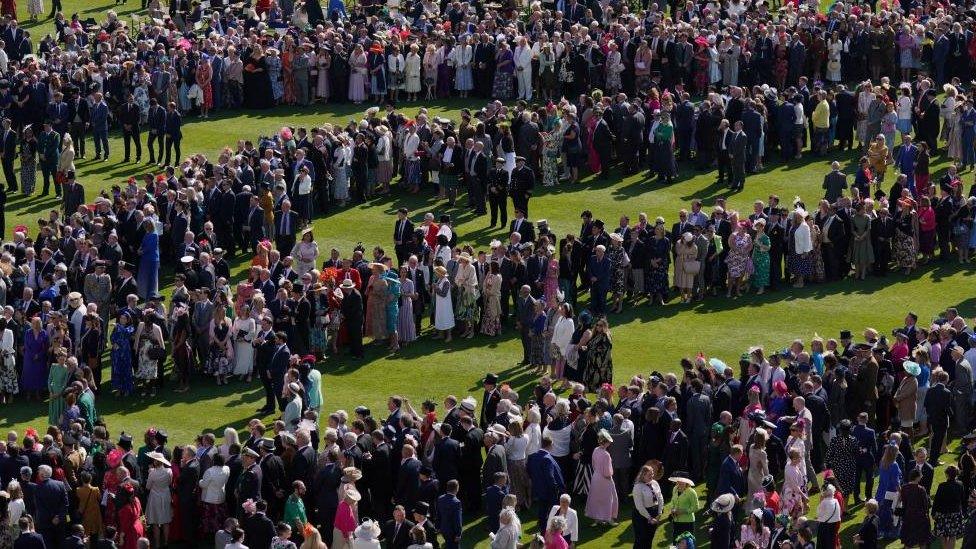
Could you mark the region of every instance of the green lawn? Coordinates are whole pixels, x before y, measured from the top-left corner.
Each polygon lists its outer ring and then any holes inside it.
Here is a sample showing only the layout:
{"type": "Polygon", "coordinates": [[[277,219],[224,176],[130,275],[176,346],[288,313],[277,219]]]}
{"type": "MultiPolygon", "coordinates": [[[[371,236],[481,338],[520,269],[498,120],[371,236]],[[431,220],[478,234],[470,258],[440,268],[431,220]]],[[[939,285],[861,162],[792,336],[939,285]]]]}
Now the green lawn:
{"type": "MultiPolygon", "coordinates": [[[[925,323],[947,306],[957,306],[970,318],[975,312],[973,268],[941,263],[927,266],[908,279],[899,274],[860,283],[848,280],[732,300],[719,297],[688,306],[672,302],[661,308],[642,305],[610,318],[614,341],[615,382],[626,382],[635,372],[679,371],[679,360],[701,352],[733,363],[748,346],[783,347],[796,337],[808,340],[816,333],[833,338],[843,328],[859,333],[867,325],[885,332],[900,324],[905,312],[913,309],[925,323]]],[[[423,339],[392,357],[372,346],[363,362],[331,357],[321,364],[325,410],[350,409],[361,403],[381,412],[387,395],[397,392],[418,403],[429,397],[439,402],[445,394],[480,396],[480,380],[486,372],[494,372],[527,396],[536,378],[516,365],[522,350],[510,331],[495,339],[456,340],[448,345],[423,339]]],[[[748,179],[744,192],[732,194],[715,184],[715,173],[701,174],[682,166],[681,176],[673,185],[648,184],[644,175],[601,182],[586,178],[579,184],[539,190],[530,203],[531,219],[547,218],[554,233],[578,232],[580,210],[589,209],[613,227],[620,214],[662,216],[671,224],[678,210],[697,197],[710,206],[719,197],[727,197],[730,208],[749,213],[753,200],[777,192],[787,204],[795,194],[812,206],[821,195],[820,185],[833,157],[810,158],[774,167],[748,179]]],[[[211,380],[196,378],[191,391],[180,395],[168,389],[152,400],[99,398],[98,406],[115,436],[121,430],[138,432],[150,425],[166,427],[174,443],[186,443],[203,430],[219,432],[226,426],[242,427],[262,402],[259,384],[216,387],[211,380]]],[[[314,231],[323,253],[335,245],[347,255],[358,241],[390,247],[393,211],[406,205],[416,220],[426,211],[453,215],[460,241],[483,249],[492,238],[505,238],[504,231],[486,229],[487,217],[476,218],[467,208],[451,208],[430,198],[429,191],[418,196],[397,193],[317,218],[314,231]]],[[[209,120],[185,119],[183,153],[204,152],[211,156],[240,139],[271,133],[284,125],[311,127],[326,122],[345,123],[365,110],[351,106],[326,105],[307,108],[283,108],[255,114],[219,115],[209,120]]],[[[113,136],[111,162],[78,161],[79,178],[87,188],[89,203],[97,191],[149,171],[147,166],[121,165],[121,137],[113,136]]],[[[7,203],[7,228],[23,222],[36,231],[36,219],[58,205],[54,199],[25,198],[15,193],[7,203]]],[[[30,424],[39,428],[47,413],[44,404],[20,402],[0,409],[0,427],[21,431],[30,424]]],[[[592,548],[619,546],[630,542],[629,520],[610,530],[584,528],[582,546],[592,548]]],[[[65,9],[98,18],[114,4],[66,0],[65,9]]],[[[434,115],[455,116],[460,107],[474,104],[449,101],[426,105],[434,115]]],[[[470,527],[465,547],[482,541],[482,527],[470,527]]],[[[946,168],[941,156],[933,164],[933,180],[946,168]]],[[[852,154],[836,157],[850,170],[852,154]]],[[[525,531],[534,531],[534,521],[525,516],[525,531]]],[[[130,1],[120,12],[130,11],[139,5],[130,1]]],[[[629,518],[629,506],[623,505],[621,519],[629,518]]],[[[855,528],[860,517],[853,517],[848,528],[855,528]]],[[[245,263],[238,263],[233,271],[239,275],[245,263]]],[[[845,546],[849,545],[850,530],[845,530],[845,546]]],[[[658,542],[665,545],[663,527],[658,542]]]]}

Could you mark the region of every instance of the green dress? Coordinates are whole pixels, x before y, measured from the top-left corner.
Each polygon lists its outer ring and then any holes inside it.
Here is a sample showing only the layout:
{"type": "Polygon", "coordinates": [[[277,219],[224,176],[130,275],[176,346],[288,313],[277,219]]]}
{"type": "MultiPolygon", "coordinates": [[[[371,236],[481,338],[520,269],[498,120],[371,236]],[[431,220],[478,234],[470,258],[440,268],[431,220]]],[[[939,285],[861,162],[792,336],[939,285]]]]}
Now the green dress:
{"type": "Polygon", "coordinates": [[[288,498],[285,504],[283,517],[282,521],[295,529],[296,520],[303,525],[308,523],[303,500],[293,493],[288,498]]]}
{"type": "Polygon", "coordinates": [[[752,260],[754,268],[754,272],[752,276],[752,286],[758,289],[769,286],[770,270],[770,258],[769,251],[771,246],[771,242],[767,234],[763,233],[756,237],[756,242],[753,248],[752,255],[752,260]]]}
{"type": "Polygon", "coordinates": [[[97,414],[94,395],[89,389],[80,394],[78,400],[78,404],[87,423],[88,429],[92,429],[97,419],[97,414]]]}
{"type": "Polygon", "coordinates": [[[49,425],[59,425],[61,416],[65,407],[65,401],[62,393],[65,389],[69,374],[68,368],[54,363],[49,370],[48,385],[48,390],[52,395],[49,401],[49,425]]]}
{"type": "Polygon", "coordinates": [[[865,271],[869,269],[874,261],[873,249],[871,241],[871,220],[866,214],[856,214],[852,220],[851,260],[856,266],[865,271]]]}

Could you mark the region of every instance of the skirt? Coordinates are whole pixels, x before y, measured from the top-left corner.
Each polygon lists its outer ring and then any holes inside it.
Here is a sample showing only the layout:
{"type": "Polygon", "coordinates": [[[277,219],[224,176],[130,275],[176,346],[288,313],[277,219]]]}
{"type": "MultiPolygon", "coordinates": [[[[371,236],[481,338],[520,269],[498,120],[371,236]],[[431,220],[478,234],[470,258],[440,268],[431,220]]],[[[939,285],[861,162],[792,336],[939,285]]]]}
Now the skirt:
{"type": "Polygon", "coordinates": [[[947,513],[933,512],[934,528],[933,533],[935,537],[962,537],[965,531],[967,522],[965,513],[947,513]]]}
{"type": "Polygon", "coordinates": [[[811,254],[807,254],[806,257],[802,257],[800,254],[790,253],[788,261],[790,272],[797,276],[809,277],[813,272],[813,258],[811,254]]]}
{"type": "Polygon", "coordinates": [[[493,97],[503,100],[510,99],[512,95],[513,83],[514,79],[512,73],[500,72],[496,72],[495,74],[493,86],[493,97]]]}
{"type": "Polygon", "coordinates": [[[213,534],[224,527],[224,523],[227,517],[226,508],[226,504],[216,504],[201,502],[201,527],[202,531],[208,534],[213,534]]]}
{"type": "Polygon", "coordinates": [[[517,500],[520,505],[527,506],[532,501],[531,494],[531,481],[527,471],[525,459],[519,460],[515,460],[507,459],[508,472],[510,479],[511,493],[517,496],[517,500]]]}
{"type": "Polygon", "coordinates": [[[573,489],[576,494],[584,496],[588,494],[590,481],[591,481],[593,471],[592,464],[579,462],[576,468],[576,473],[573,485],[573,489]]]}

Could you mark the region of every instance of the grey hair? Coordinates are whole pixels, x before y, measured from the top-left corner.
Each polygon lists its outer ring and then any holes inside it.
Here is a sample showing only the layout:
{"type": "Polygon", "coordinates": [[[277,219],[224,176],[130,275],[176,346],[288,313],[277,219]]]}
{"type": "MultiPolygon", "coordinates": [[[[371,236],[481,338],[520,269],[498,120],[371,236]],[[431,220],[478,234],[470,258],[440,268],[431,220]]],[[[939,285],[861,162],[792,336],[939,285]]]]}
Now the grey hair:
{"type": "Polygon", "coordinates": [[[565,518],[557,515],[553,517],[549,520],[548,531],[554,531],[561,532],[565,530],[567,526],[567,522],[565,518]]]}
{"type": "Polygon", "coordinates": [[[40,480],[46,480],[52,477],[52,468],[48,465],[40,465],[37,472],[40,480]]]}

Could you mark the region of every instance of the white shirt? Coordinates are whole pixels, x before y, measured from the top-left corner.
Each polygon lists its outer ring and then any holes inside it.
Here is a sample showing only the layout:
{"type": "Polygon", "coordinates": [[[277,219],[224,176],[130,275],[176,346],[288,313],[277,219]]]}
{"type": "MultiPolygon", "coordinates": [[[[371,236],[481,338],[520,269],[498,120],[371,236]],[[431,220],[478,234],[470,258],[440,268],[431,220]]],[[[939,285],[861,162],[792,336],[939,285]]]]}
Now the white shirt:
{"type": "Polygon", "coordinates": [[[527,447],[529,443],[529,438],[527,434],[523,433],[520,437],[509,437],[504,446],[506,450],[507,459],[512,460],[524,460],[527,456],[527,447]]]}

